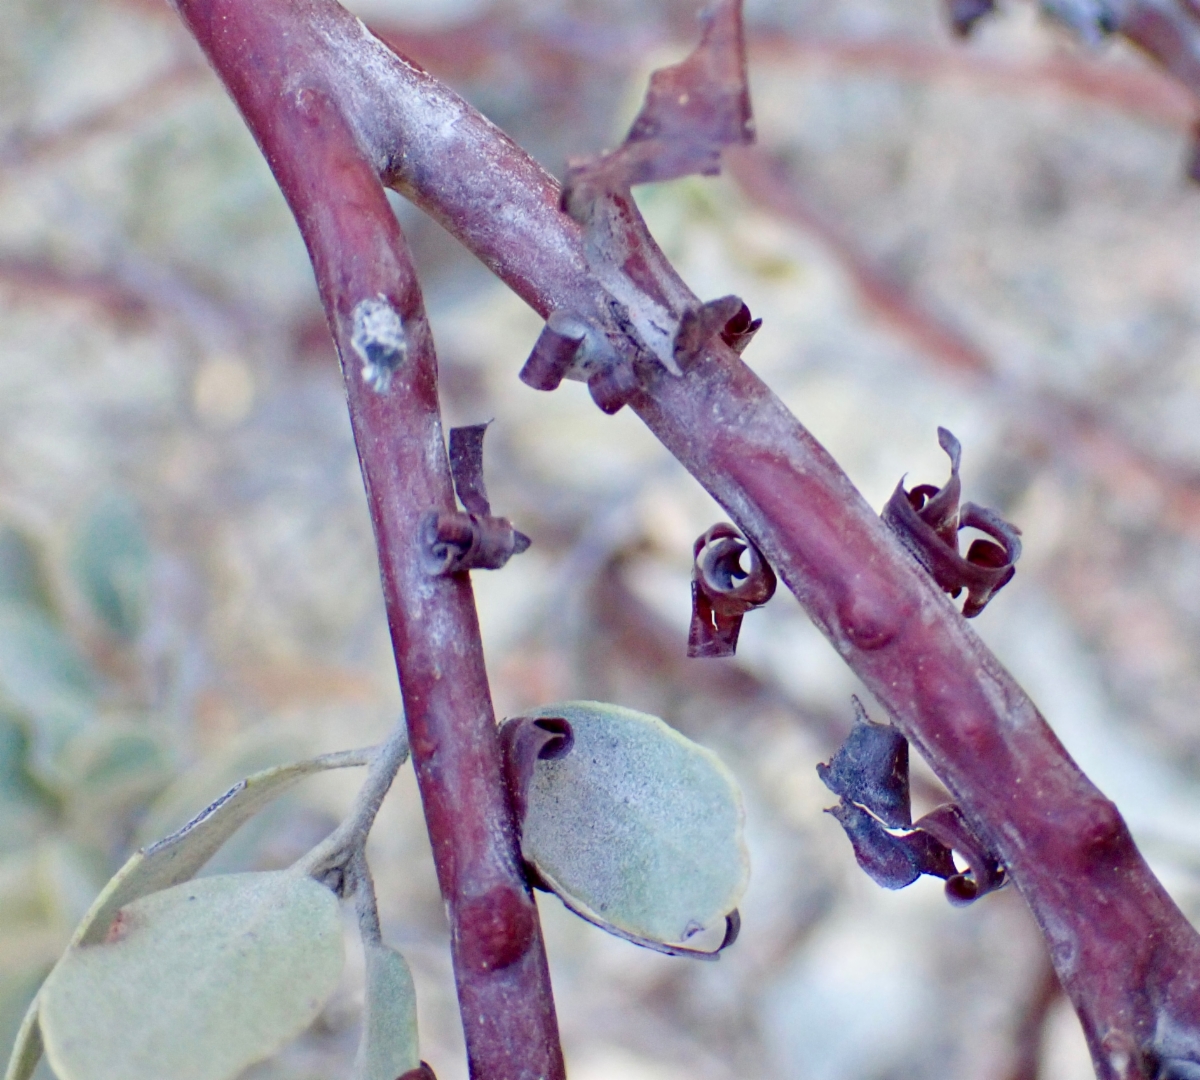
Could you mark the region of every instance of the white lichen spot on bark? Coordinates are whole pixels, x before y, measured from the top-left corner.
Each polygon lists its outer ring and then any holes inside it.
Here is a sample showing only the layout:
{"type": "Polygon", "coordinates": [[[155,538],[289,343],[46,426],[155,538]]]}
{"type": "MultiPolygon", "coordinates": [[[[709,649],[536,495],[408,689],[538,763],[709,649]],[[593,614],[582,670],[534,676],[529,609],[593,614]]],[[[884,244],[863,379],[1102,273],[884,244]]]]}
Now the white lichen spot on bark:
{"type": "Polygon", "coordinates": [[[362,362],[362,378],[376,393],[385,393],[390,387],[393,375],[406,358],[407,342],[400,316],[388,301],[381,296],[365,299],[357,304],[352,313],[351,346],[362,362]]]}

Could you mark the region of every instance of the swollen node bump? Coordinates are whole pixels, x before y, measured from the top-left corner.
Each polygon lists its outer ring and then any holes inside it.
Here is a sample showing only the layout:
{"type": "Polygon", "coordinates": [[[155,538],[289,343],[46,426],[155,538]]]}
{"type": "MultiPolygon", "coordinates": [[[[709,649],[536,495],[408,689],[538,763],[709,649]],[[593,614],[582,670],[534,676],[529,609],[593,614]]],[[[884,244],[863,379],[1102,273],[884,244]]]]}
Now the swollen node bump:
{"type": "Polygon", "coordinates": [[[390,387],[393,376],[407,356],[407,341],[400,315],[382,295],[362,300],[355,307],[352,313],[351,346],[362,362],[362,379],[377,393],[385,393],[390,387]]]}

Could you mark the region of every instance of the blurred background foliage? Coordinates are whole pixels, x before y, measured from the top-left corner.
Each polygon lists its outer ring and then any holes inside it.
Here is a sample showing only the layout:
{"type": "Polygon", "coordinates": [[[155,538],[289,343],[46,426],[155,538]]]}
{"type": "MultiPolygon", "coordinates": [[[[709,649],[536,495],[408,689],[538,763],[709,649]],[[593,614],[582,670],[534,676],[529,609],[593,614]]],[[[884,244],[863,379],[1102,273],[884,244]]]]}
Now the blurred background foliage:
{"type": "MultiPolygon", "coordinates": [[[[400,709],[367,514],[334,358],[301,242],[266,167],[232,107],[162,0],[2,0],[0,43],[0,1032],[7,1033],[99,886],[133,847],[165,834],[242,776],[276,762],[376,741],[400,709]]],[[[760,143],[722,175],[638,190],[652,230],[701,297],[740,293],[766,322],[745,357],[825,443],[876,507],[902,476],[937,484],[947,475],[935,428],[945,424],[963,441],[965,497],[1000,508],[1026,535],[1018,576],[975,625],[1037,700],[1074,756],[1124,811],[1147,856],[1189,915],[1200,914],[1200,276],[1200,191],[1186,177],[1196,103],[1119,42],[1088,52],[1024,1],[1012,0],[965,45],[952,40],[934,0],[747,0],[751,65],[760,143]]],[[[1073,1080],[1091,1075],[1081,1038],[1020,899],[1010,890],[952,910],[932,880],[888,894],[859,874],[814,770],[848,731],[855,681],[785,592],[747,619],[735,661],[685,660],[691,541],[723,515],[627,412],[605,418],[578,384],[540,395],[515,379],[540,322],[429,220],[397,201],[427,291],[450,424],[494,419],[486,464],[493,505],[535,539],[531,551],[475,581],[498,716],[564,697],[597,697],[655,713],[722,755],[745,788],[753,871],[740,943],[713,966],[633,950],[541,901],[572,1080],[768,1077],[790,1080],[1073,1080]]],[[[696,39],[691,0],[359,0],[352,8],[507,129],[549,169],[620,139],[653,67],[682,56],[696,39]]],[[[370,847],[386,936],[411,960],[420,1004],[423,1053],[444,1080],[465,1077],[443,917],[410,771],[387,801],[370,847]]],[[[283,867],[333,827],[358,782],[352,773],[314,778],[239,836],[215,869],[283,867]]],[[[250,1074],[256,1080],[342,1076],[353,1055],[362,993],[360,956],[315,1026],[250,1074]]],[[[917,765],[918,807],[941,801],[938,783],[917,765]]]]}

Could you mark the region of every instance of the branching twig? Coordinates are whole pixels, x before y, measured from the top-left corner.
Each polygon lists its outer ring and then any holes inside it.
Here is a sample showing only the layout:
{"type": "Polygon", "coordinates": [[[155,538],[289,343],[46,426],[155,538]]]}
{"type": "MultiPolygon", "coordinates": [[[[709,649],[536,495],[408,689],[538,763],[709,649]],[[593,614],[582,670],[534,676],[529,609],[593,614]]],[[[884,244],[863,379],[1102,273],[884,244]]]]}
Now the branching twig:
{"type": "Polygon", "coordinates": [[[677,375],[662,345],[697,301],[656,248],[631,201],[603,195],[604,235],[589,234],[562,212],[556,183],[497,129],[429,75],[393,54],[331,0],[178,0],[185,18],[244,112],[301,224],[344,363],[348,394],[375,523],[414,751],[442,885],[451,914],[464,1020],[477,1076],[558,1075],[560,1065],[548,1055],[553,1013],[526,992],[545,968],[532,906],[519,874],[509,812],[501,803],[495,736],[467,581],[420,577],[413,540],[417,507],[453,506],[436,408],[432,355],[413,276],[378,181],[381,176],[430,212],[544,316],[559,308],[583,317],[639,375],[627,401],[651,429],[726,509],[945,783],[973,829],[1009,870],[1047,938],[1056,969],[1078,1011],[1102,1080],[1178,1074],[1200,1067],[1200,939],[1145,864],[1116,808],[1082,775],[1026,696],[909,555],[903,551],[829,455],[725,344],[714,336],[677,375]],[[351,344],[356,305],[379,296],[403,318],[413,365],[384,395],[363,384],[351,344]],[[485,1044],[497,1062],[480,1069],[485,1044]]]}
{"type": "Polygon", "coordinates": [[[327,880],[331,872],[345,877],[350,864],[362,851],[378,811],[398,772],[409,756],[409,737],[402,718],[394,727],[388,738],[372,756],[367,775],[350,811],[334,831],[301,859],[298,865],[302,872],[317,879],[327,880]]]}
{"type": "Polygon", "coordinates": [[[381,944],[382,936],[374,883],[364,852],[360,847],[356,852],[348,868],[352,878],[357,921],[361,938],[364,944],[381,944]]]}

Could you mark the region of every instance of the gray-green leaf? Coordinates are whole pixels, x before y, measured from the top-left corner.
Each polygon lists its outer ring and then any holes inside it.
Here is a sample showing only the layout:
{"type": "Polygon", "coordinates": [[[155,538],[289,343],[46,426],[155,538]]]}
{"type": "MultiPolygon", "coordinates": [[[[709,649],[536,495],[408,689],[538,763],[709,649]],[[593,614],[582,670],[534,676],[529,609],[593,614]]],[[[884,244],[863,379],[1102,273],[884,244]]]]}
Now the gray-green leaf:
{"type": "MultiPolygon", "coordinates": [[[[373,747],[324,755],[307,761],[269,768],[242,780],[175,833],[133,854],[100,892],[77,927],[71,939],[71,948],[91,946],[104,941],[119,910],[137,900],[191,879],[240,826],[302,778],[329,769],[365,765],[370,759],[373,747]]],[[[23,1080],[32,1073],[42,1050],[35,1000],[9,1062],[6,1080],[23,1080]]]]}
{"type": "Polygon", "coordinates": [[[114,495],[99,503],[84,521],[75,540],[72,563],[75,577],[82,592],[97,615],[118,636],[126,640],[133,640],[142,628],[147,604],[150,562],[149,546],[137,507],[128,498],[114,495]]]}
{"type": "Polygon", "coordinates": [[[382,944],[368,942],[364,944],[366,968],[366,989],[362,1034],[355,1066],[355,1080],[393,1080],[420,1065],[418,1039],[415,988],[407,963],[399,953],[382,944]]]}
{"type": "Polygon", "coordinates": [[[94,708],[94,675],[79,651],[62,630],[43,610],[19,602],[0,600],[0,702],[32,721],[35,765],[41,770],[52,770],[52,761],[65,745],[91,718],[94,708]]]}
{"type": "Polygon", "coordinates": [[[298,873],[288,871],[206,877],[142,898],[122,908],[104,943],[71,946],[40,992],[40,1021],[48,1060],[61,1080],[227,1080],[270,1054],[310,1024],[337,985],[343,963],[342,932],[337,900],[327,888],[298,873]]]}
{"type": "Polygon", "coordinates": [[[679,944],[733,913],[748,881],[748,857],[744,842],[742,798],[735,779],[715,754],[685,738],[658,718],[614,705],[579,701],[541,707],[526,718],[563,718],[570,724],[570,748],[549,758],[536,757],[524,796],[526,810],[522,828],[522,853],[544,881],[570,908],[595,923],[646,943],[679,944]]]}

